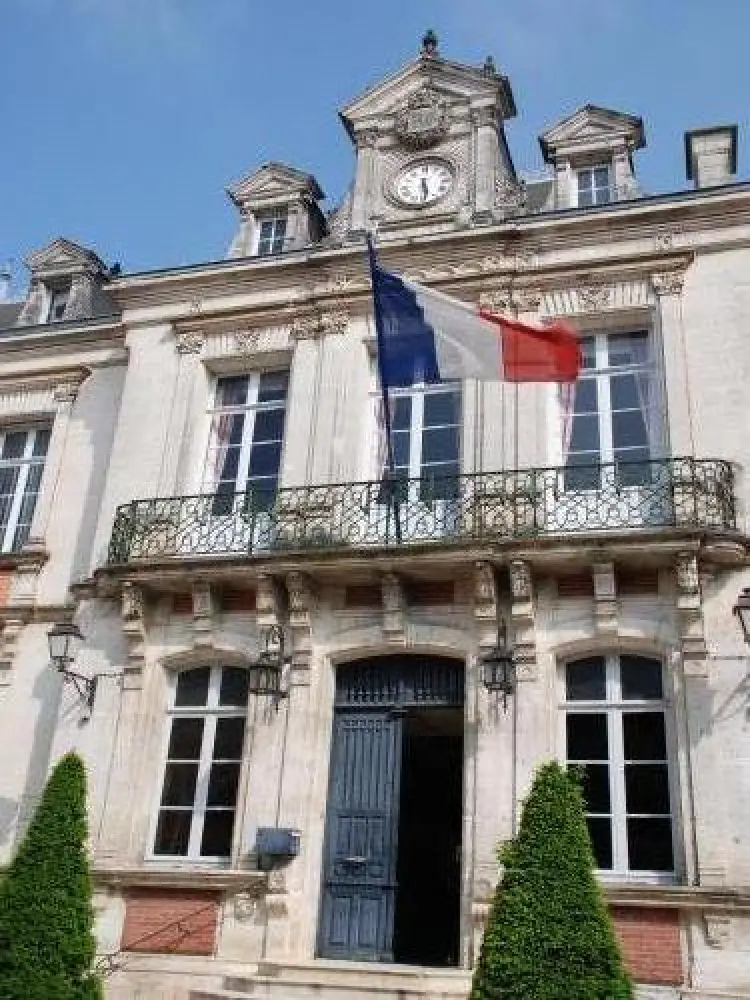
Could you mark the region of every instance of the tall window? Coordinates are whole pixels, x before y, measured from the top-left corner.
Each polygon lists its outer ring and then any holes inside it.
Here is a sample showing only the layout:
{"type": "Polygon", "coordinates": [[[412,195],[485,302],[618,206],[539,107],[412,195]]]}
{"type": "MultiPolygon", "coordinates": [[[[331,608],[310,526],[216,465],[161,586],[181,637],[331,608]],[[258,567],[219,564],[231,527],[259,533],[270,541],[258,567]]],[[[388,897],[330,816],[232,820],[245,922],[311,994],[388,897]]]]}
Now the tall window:
{"type": "Polygon", "coordinates": [[[673,832],[662,671],[659,660],[624,654],[588,657],[568,663],[565,668],[565,732],[567,761],[582,771],[588,825],[598,868],[618,873],[670,873],[674,871],[673,832]]]}
{"type": "Polygon", "coordinates": [[[618,482],[622,485],[635,485],[649,480],[649,461],[656,456],[660,443],[660,424],[652,343],[648,332],[644,330],[626,333],[589,335],[581,338],[583,363],[581,373],[575,387],[566,452],[566,488],[571,489],[596,488],[599,484],[598,464],[617,463],[618,482]]]}
{"type": "Polygon", "coordinates": [[[260,225],[257,252],[259,256],[282,253],[284,249],[287,229],[287,215],[281,215],[260,220],[260,225]]]}
{"type": "Polygon", "coordinates": [[[171,690],[166,760],[153,851],[155,855],[194,858],[226,858],[230,856],[246,723],[246,707],[248,692],[247,671],[238,667],[206,667],[184,670],[176,676],[171,690]]]}
{"type": "Polygon", "coordinates": [[[36,504],[51,431],[47,427],[0,429],[0,532],[2,552],[19,551],[28,537],[36,504]]]}
{"type": "Polygon", "coordinates": [[[608,203],[613,200],[613,196],[611,176],[611,168],[606,165],[577,170],[577,207],[586,207],[608,203]]]}
{"type": "Polygon", "coordinates": [[[448,499],[456,495],[460,464],[461,388],[455,384],[420,384],[391,390],[392,432],[395,471],[397,479],[404,480],[419,480],[419,493],[422,500],[448,499]]]}
{"type": "Polygon", "coordinates": [[[255,511],[265,509],[273,504],[277,491],[282,449],[289,372],[279,371],[218,378],[217,382],[207,461],[205,489],[216,494],[213,514],[231,513],[235,493],[246,492],[255,511]]]}
{"type": "Polygon", "coordinates": [[[70,296],[70,285],[51,289],[49,295],[49,305],[47,317],[47,322],[58,322],[63,320],[70,296]]]}

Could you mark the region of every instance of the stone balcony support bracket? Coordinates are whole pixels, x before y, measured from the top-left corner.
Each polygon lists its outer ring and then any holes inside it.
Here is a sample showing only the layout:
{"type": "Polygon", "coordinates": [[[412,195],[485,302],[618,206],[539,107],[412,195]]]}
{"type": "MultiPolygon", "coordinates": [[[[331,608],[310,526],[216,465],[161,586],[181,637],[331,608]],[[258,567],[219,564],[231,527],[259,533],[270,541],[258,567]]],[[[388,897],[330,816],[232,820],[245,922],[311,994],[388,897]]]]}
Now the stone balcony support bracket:
{"type": "Polygon", "coordinates": [[[511,593],[510,620],[517,677],[518,681],[535,680],[538,674],[535,623],[535,607],[533,578],[530,564],[523,560],[512,560],[509,567],[511,593]]]}

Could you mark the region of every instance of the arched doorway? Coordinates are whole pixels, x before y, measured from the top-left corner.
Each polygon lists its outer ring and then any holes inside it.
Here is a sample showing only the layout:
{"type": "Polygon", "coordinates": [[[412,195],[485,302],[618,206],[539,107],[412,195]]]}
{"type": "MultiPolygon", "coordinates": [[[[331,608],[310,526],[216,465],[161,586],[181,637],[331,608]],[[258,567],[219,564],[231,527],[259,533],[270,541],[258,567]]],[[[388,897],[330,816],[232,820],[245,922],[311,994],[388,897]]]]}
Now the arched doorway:
{"type": "Polygon", "coordinates": [[[464,662],[446,657],[403,655],[368,658],[338,669],[337,674],[324,857],[319,952],[322,957],[429,965],[458,964],[462,811],[464,662]]]}

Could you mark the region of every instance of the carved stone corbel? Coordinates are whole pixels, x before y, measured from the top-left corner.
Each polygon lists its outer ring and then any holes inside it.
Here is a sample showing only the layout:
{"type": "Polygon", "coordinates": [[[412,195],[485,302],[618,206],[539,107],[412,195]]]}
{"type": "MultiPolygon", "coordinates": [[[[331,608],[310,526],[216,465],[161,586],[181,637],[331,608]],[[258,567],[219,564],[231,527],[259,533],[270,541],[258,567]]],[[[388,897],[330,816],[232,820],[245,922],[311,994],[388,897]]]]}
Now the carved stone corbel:
{"type": "Polygon", "coordinates": [[[651,275],[651,279],[654,290],[657,296],[674,295],[679,295],[682,291],[686,271],[682,268],[676,268],[666,271],[656,272],[651,275]]]}
{"type": "Polygon", "coordinates": [[[142,682],[142,676],[145,660],[146,627],[145,620],[146,601],[143,588],[126,581],[123,585],[121,603],[122,629],[127,645],[127,660],[123,672],[123,690],[140,689],[142,682]]]}
{"type": "Polygon", "coordinates": [[[200,354],[203,349],[205,341],[204,335],[198,331],[180,331],[175,334],[175,343],[177,351],[180,355],[200,354]]]}
{"type": "Polygon", "coordinates": [[[615,572],[615,568],[612,562],[593,563],[592,570],[594,597],[594,613],[596,630],[600,635],[611,636],[617,635],[619,623],[615,572]]]}
{"type": "Polygon", "coordinates": [[[292,634],[293,644],[292,665],[294,682],[298,684],[309,684],[309,671],[312,652],[312,623],[314,607],[314,592],[310,577],[299,572],[292,572],[285,577],[289,603],[289,626],[292,634]]]}
{"type": "Polygon", "coordinates": [[[490,311],[496,311],[507,312],[512,310],[513,306],[513,297],[510,288],[498,288],[488,290],[480,293],[479,298],[479,306],[490,311]]]}
{"type": "Polygon", "coordinates": [[[2,623],[2,630],[0,634],[0,687],[11,685],[13,673],[13,666],[17,649],[17,641],[22,629],[26,623],[24,618],[5,618],[2,623]]]}
{"type": "Polygon", "coordinates": [[[577,292],[578,307],[581,312],[596,311],[600,311],[607,308],[611,305],[613,293],[613,288],[609,285],[603,284],[579,285],[577,292]]]}
{"type": "Polygon", "coordinates": [[[497,641],[498,608],[497,603],[497,585],[494,568],[491,563],[484,561],[479,561],[474,564],[473,592],[474,604],[474,616],[478,634],[478,644],[481,649],[488,650],[493,648],[497,641]]]}
{"type": "Polygon", "coordinates": [[[534,680],[537,676],[537,662],[533,579],[530,564],[522,560],[512,560],[509,566],[511,597],[510,617],[517,679],[521,681],[526,680],[534,680]]]}
{"type": "Polygon", "coordinates": [[[390,642],[399,643],[405,643],[406,611],[406,598],[400,578],[394,573],[385,573],[381,579],[381,584],[383,615],[383,622],[382,627],[385,638],[390,642]]]}
{"type": "Polygon", "coordinates": [[[210,584],[202,581],[195,581],[192,587],[192,629],[194,645],[211,645],[211,638],[218,610],[217,605],[216,594],[210,584]]]}
{"type": "Polygon", "coordinates": [[[680,643],[685,673],[690,676],[707,676],[707,659],[698,558],[694,552],[684,552],[677,555],[675,564],[676,586],[676,605],[680,643]]]}
{"type": "Polygon", "coordinates": [[[519,312],[526,313],[537,313],[542,300],[543,294],[541,288],[529,287],[522,287],[514,289],[513,296],[513,300],[515,305],[519,312]]]}
{"type": "Polygon", "coordinates": [[[732,915],[726,912],[714,912],[706,911],[703,915],[705,934],[708,945],[713,948],[722,949],[730,946],[732,938],[732,915]]]}
{"type": "Polygon", "coordinates": [[[274,579],[268,574],[260,574],[257,579],[256,594],[256,623],[260,629],[279,624],[280,605],[277,585],[274,579]]]}

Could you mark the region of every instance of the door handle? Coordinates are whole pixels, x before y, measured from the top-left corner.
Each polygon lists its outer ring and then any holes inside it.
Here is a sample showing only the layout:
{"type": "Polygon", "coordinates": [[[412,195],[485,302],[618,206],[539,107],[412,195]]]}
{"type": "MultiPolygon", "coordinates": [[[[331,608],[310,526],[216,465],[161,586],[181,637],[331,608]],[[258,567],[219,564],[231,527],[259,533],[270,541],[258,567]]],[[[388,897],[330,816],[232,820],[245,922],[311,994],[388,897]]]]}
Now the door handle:
{"type": "Polygon", "coordinates": [[[349,864],[366,864],[369,858],[362,856],[350,856],[342,859],[344,863],[349,864]]]}

